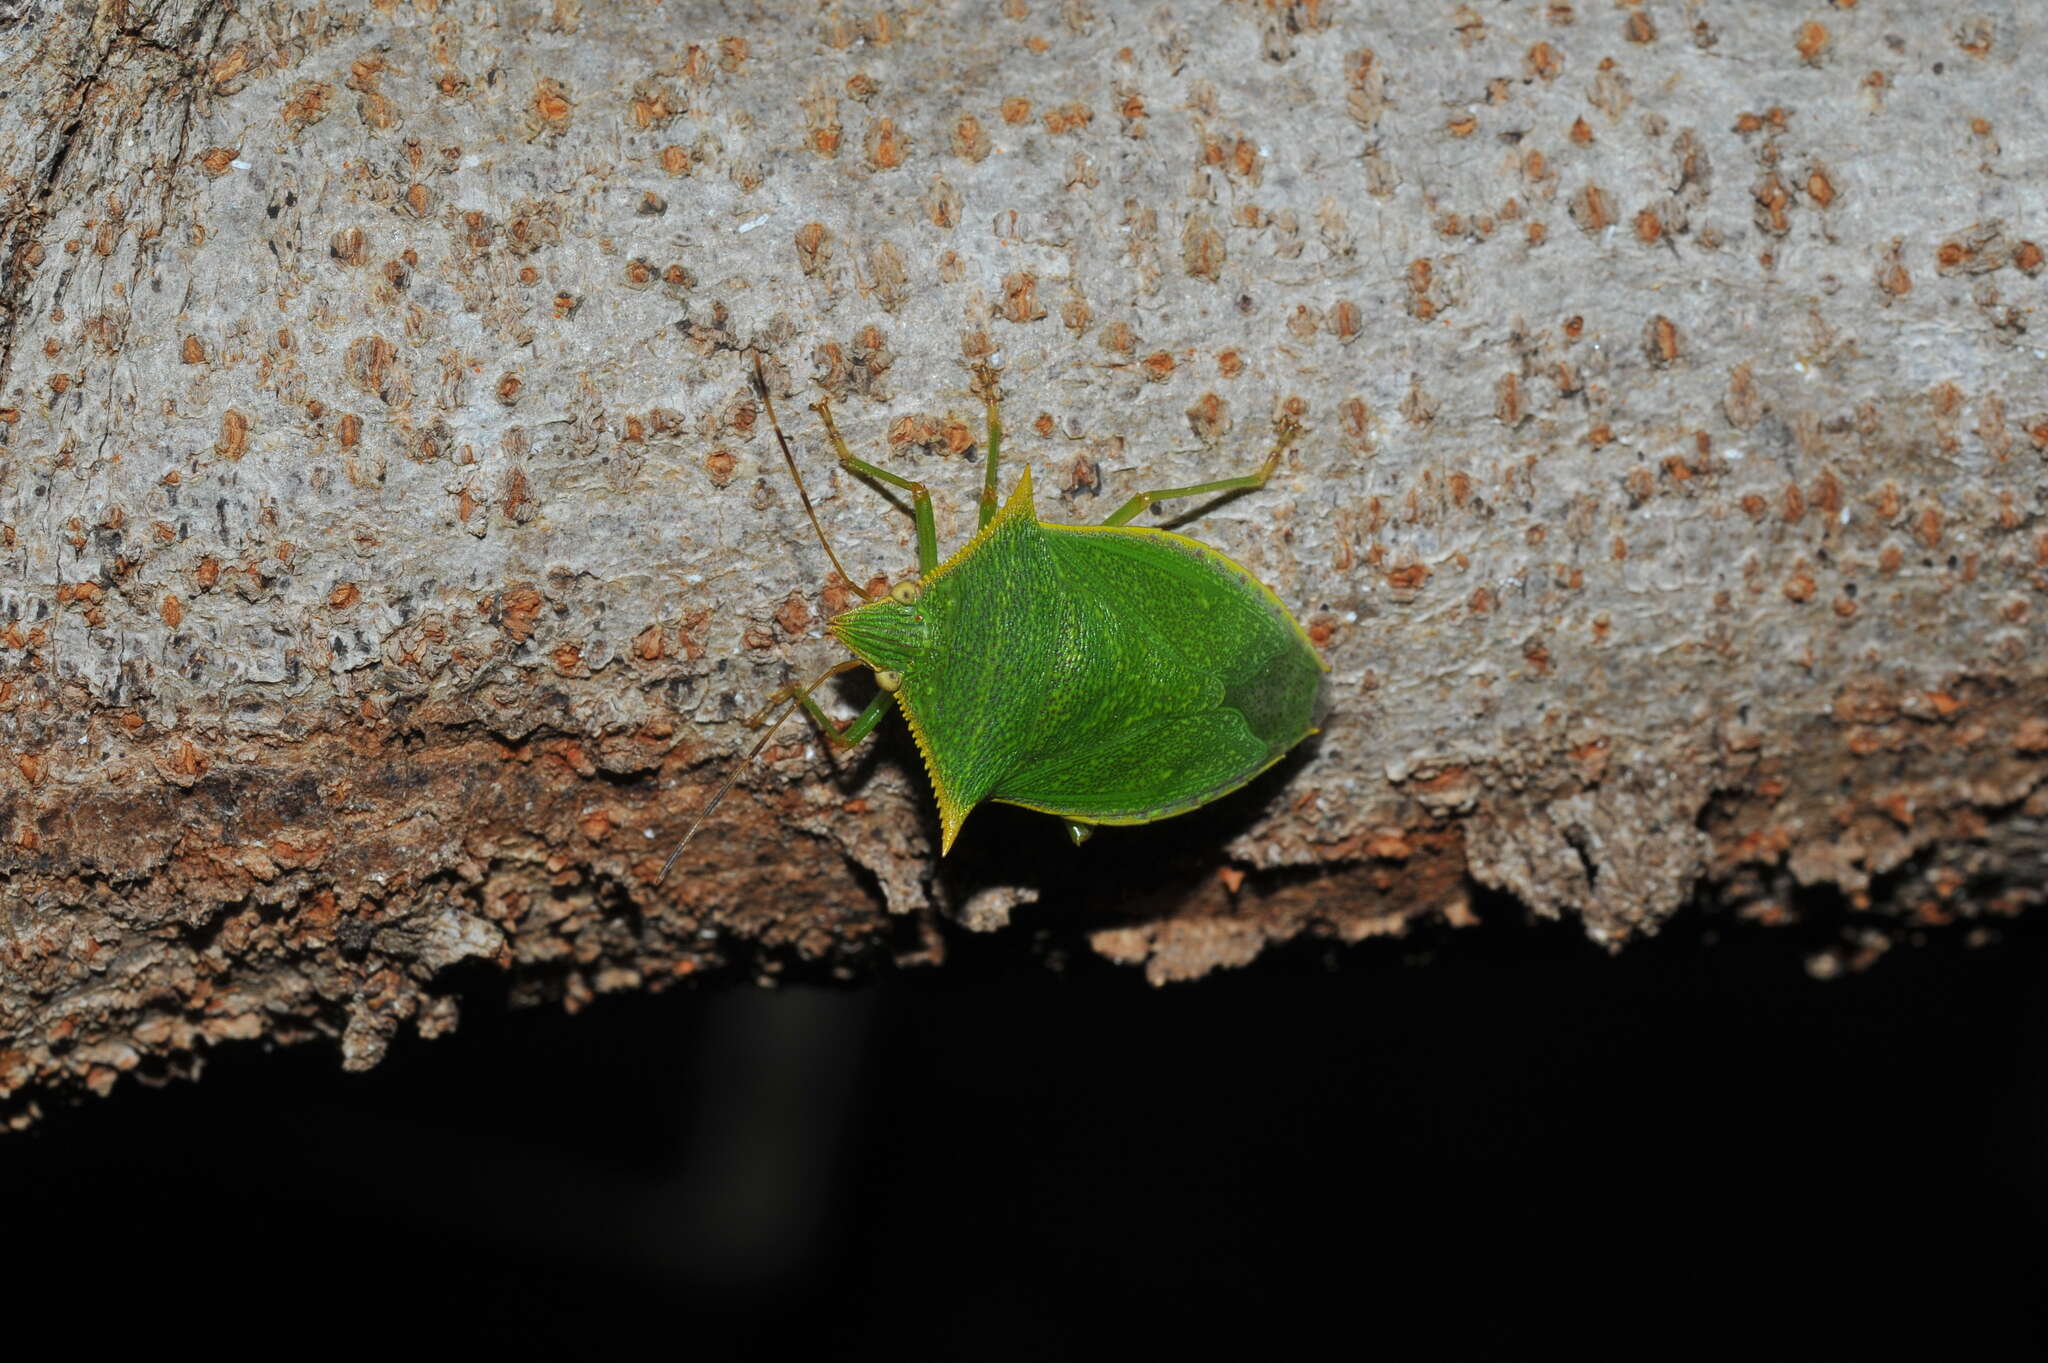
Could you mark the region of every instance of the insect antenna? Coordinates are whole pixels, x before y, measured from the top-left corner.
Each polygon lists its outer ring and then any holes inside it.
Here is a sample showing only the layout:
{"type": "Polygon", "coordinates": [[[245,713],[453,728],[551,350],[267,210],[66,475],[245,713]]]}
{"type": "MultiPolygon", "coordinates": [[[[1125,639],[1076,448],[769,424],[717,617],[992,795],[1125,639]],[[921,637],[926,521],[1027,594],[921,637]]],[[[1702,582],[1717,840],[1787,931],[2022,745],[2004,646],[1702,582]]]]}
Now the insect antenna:
{"type": "Polygon", "coordinates": [[[846,660],[832,667],[802,687],[787,687],[775,694],[748,722],[749,727],[763,723],[771,710],[786,701],[787,705],[746,752],[733,762],[725,778],[711,799],[697,814],[666,860],[655,883],[660,885],[704,822],[731,790],[744,770],[760,753],[790,715],[805,706],[812,691],[833,676],[862,665],[858,660],[846,660]]]}
{"type": "Polygon", "coordinates": [[[753,387],[763,402],[774,434],[798,492],[803,507],[833,567],[843,581],[867,601],[878,600],[878,594],[870,591],[855,581],[841,563],[829,541],[815,512],[789,444],[780,427],[763,369],[761,355],[758,350],[753,352],[754,368],[753,387]]]}

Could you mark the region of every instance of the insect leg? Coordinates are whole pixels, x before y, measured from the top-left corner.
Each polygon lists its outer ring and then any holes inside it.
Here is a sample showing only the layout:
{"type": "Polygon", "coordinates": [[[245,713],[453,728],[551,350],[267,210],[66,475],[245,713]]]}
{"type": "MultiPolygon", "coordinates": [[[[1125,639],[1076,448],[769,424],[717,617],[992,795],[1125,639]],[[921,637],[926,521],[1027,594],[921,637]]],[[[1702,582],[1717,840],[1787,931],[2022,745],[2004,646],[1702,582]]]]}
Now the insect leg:
{"type": "Polygon", "coordinates": [[[867,600],[877,600],[876,594],[865,589],[847,572],[839,560],[816,515],[788,441],[781,431],[763,369],[760,353],[756,351],[753,356],[755,369],[753,385],[765,408],[782,455],[796,485],[802,505],[831,564],[842,580],[867,600]]]}
{"type": "Polygon", "coordinates": [[[1156,502],[1184,497],[1255,489],[1264,486],[1287,449],[1300,434],[1300,427],[1290,421],[1283,425],[1278,442],[1274,450],[1256,471],[1251,474],[1181,487],[1142,492],[1135,495],[1101,523],[1106,526],[1121,526],[1156,502]]]}
{"type": "Polygon", "coordinates": [[[929,573],[938,563],[933,505],[929,491],[923,484],[903,477],[859,458],[853,454],[836,428],[827,402],[822,400],[812,406],[821,418],[842,466],[857,474],[911,492],[917,540],[920,573],[929,573]]]}
{"type": "Polygon", "coordinates": [[[840,748],[851,748],[868,735],[886,713],[890,692],[880,691],[858,717],[843,724],[825,713],[813,698],[812,692],[831,676],[865,665],[856,659],[850,659],[837,665],[807,684],[786,686],[773,693],[761,709],[746,721],[748,727],[759,727],[773,710],[792,699],[813,719],[829,742],[840,748]]]}
{"type": "MultiPolygon", "coordinates": [[[[822,711],[811,697],[811,692],[829,678],[864,664],[852,658],[830,668],[806,685],[781,687],[761,710],[746,721],[747,727],[761,727],[770,712],[793,698],[817,721],[827,738],[838,747],[851,747],[871,732],[884,713],[891,693],[882,691],[856,719],[843,726],[822,711]]],[[[789,705],[734,764],[713,796],[698,812],[665,861],[656,883],[661,883],[709,815],[716,809],[733,787],[743,770],[757,757],[783,723],[799,706],[789,705]]]]}
{"type": "Polygon", "coordinates": [[[998,395],[995,371],[987,365],[979,365],[976,370],[987,412],[987,434],[985,444],[985,480],[978,507],[978,529],[986,528],[996,515],[999,507],[998,483],[1002,430],[998,408],[998,395]]]}

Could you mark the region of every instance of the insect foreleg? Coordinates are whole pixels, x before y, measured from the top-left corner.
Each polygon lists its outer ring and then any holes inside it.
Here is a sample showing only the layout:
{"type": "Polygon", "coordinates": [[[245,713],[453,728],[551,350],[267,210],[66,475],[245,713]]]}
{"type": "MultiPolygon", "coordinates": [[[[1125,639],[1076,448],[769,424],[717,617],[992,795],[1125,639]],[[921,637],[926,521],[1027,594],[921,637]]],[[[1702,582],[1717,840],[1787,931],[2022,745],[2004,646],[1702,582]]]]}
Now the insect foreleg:
{"type": "Polygon", "coordinates": [[[784,686],[771,695],[760,710],[746,720],[747,727],[757,727],[766,722],[770,713],[792,698],[813,719],[829,742],[840,748],[851,748],[868,735],[886,712],[891,693],[880,691],[858,717],[843,724],[826,713],[813,698],[813,691],[831,677],[863,665],[858,659],[849,659],[834,666],[807,684],[784,686]]]}
{"type": "Polygon", "coordinates": [[[928,489],[922,484],[863,460],[853,454],[836,428],[827,402],[821,401],[812,406],[821,418],[842,466],[855,473],[907,491],[912,494],[912,510],[915,523],[920,574],[929,573],[938,563],[933,503],[928,489]]]}
{"type": "Polygon", "coordinates": [[[1185,497],[1257,489],[1266,483],[1287,449],[1300,434],[1300,427],[1291,421],[1283,425],[1277,446],[1258,469],[1251,474],[1181,487],[1142,492],[1132,497],[1101,523],[1106,526],[1121,526],[1156,502],[1185,497]]]}
{"type": "Polygon", "coordinates": [[[985,444],[985,480],[978,507],[978,529],[986,528],[996,515],[999,507],[998,480],[1002,432],[999,415],[996,377],[994,369],[982,364],[976,371],[987,413],[987,434],[985,444]]]}
{"type": "MultiPolygon", "coordinates": [[[[843,726],[824,713],[812,698],[811,692],[831,677],[862,665],[857,659],[835,665],[806,685],[781,687],[761,710],[746,720],[748,728],[763,726],[770,713],[793,698],[820,726],[830,742],[839,747],[851,747],[871,732],[885,712],[890,692],[880,692],[859,717],[843,726]]],[[[693,819],[665,862],[656,881],[659,885],[707,818],[725,798],[746,766],[757,757],[785,720],[799,707],[793,704],[784,709],[742,756],[735,760],[719,788],[693,819]]]]}
{"type": "Polygon", "coordinates": [[[890,695],[880,691],[857,717],[843,723],[831,717],[817,704],[807,690],[796,695],[798,703],[819,727],[827,741],[837,748],[851,748],[864,739],[886,714],[890,695]]]}
{"type": "Polygon", "coordinates": [[[790,472],[806,514],[834,569],[842,579],[865,599],[874,601],[876,594],[863,587],[845,570],[815,513],[789,443],[780,428],[759,352],[754,353],[754,374],[753,385],[765,408],[781,453],[790,472]]]}

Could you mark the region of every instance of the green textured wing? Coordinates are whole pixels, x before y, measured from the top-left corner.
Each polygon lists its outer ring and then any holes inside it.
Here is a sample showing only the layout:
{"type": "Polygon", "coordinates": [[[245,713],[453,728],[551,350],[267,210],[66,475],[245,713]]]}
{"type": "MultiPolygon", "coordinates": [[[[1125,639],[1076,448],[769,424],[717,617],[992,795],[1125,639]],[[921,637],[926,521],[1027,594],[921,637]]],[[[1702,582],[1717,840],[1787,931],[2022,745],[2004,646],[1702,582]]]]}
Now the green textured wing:
{"type": "Polygon", "coordinates": [[[1255,739],[1234,712],[1222,709],[1149,721],[1116,737],[1075,749],[1064,756],[1042,760],[1004,781],[992,799],[1092,822],[1136,824],[1194,808],[1243,784],[1280,756],[1255,739]]]}
{"type": "Polygon", "coordinates": [[[1084,665],[1064,670],[1046,698],[1061,721],[1034,734],[987,793],[990,798],[1096,822],[1141,822],[1194,808],[1250,780],[1313,730],[1322,677],[1321,663],[1286,609],[1242,567],[1197,541],[1151,529],[1043,526],[1044,542],[1070,601],[1081,603],[1060,652],[1084,665]]]}

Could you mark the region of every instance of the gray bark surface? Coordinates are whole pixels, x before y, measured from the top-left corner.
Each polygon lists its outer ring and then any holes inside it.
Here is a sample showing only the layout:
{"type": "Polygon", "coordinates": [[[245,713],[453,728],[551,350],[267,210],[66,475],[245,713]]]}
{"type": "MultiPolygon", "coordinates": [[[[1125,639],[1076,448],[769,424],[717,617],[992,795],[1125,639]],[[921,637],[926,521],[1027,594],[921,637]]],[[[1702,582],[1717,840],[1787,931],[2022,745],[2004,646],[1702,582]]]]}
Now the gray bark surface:
{"type": "Polygon", "coordinates": [[[945,922],[1028,925],[1172,980],[1251,960],[1273,942],[1472,921],[1477,886],[1618,945],[1691,904],[1771,923],[1838,896],[1851,965],[1930,925],[2016,913],[2040,900],[2048,810],[2048,393],[2042,355],[2046,17],[2020,3],[1316,3],[617,7],[30,4],[0,26],[0,1101],[23,1123],[46,1092],[187,1072],[224,1040],[337,1037],[348,1066],[372,1065],[398,1028],[453,1025],[458,962],[514,971],[520,995],[581,1001],[723,968],[761,974],[943,956],[945,922]],[[833,465],[806,403],[826,394],[858,449],[933,486],[945,548],[970,533],[981,472],[972,364],[998,364],[1014,466],[1031,463],[1048,520],[1098,520],[1135,491],[1247,472],[1290,414],[1309,427],[1272,482],[1190,527],[1274,587],[1331,663],[1333,717],[1310,749],[1221,806],[1070,850],[1051,820],[983,809],[942,866],[925,778],[901,732],[845,759],[788,726],[662,885],[661,857],[721,776],[758,698],[839,658],[821,625],[855,597],[828,575],[747,383],[758,348],[842,560],[893,580],[914,566],[909,518],[833,465]]]}

